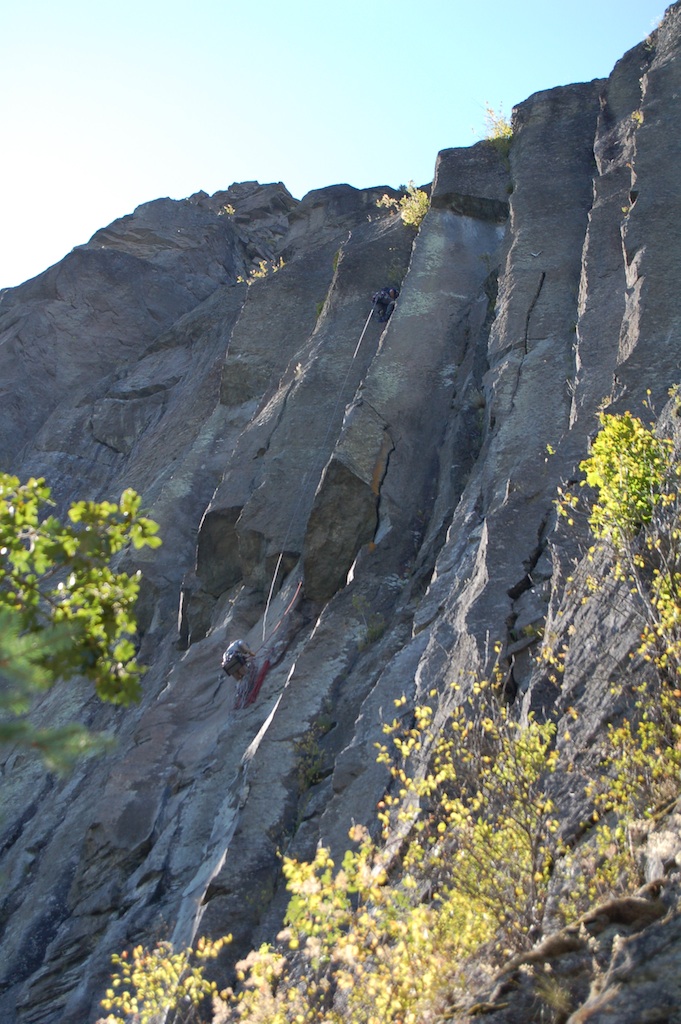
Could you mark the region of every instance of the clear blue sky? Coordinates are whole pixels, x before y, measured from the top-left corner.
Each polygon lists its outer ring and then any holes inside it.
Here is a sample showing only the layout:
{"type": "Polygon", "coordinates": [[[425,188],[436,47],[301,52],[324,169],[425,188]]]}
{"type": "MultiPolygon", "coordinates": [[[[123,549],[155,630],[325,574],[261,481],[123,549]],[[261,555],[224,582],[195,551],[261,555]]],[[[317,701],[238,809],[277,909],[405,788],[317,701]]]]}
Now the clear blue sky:
{"type": "Polygon", "coordinates": [[[439,149],[471,145],[484,135],[485,103],[506,113],[537,90],[607,76],[622,54],[645,37],[665,12],[663,0],[411,0],[58,0],[7,0],[0,7],[0,287],[16,284],[42,271],[103,226],[142,203],[163,196],[182,198],[201,189],[213,193],[241,180],[282,181],[298,199],[311,189],[343,182],[359,187],[431,181],[439,149]]]}

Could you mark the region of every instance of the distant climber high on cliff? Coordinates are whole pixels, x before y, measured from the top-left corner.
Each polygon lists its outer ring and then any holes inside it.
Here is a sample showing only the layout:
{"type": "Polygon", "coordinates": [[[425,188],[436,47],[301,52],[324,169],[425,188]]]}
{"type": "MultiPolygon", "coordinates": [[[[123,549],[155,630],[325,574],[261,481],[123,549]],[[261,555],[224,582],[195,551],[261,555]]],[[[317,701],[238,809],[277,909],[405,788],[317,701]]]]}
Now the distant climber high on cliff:
{"type": "Polygon", "coordinates": [[[399,293],[398,289],[392,286],[386,286],[373,295],[372,302],[376,307],[379,322],[387,322],[394,309],[399,293]]]}

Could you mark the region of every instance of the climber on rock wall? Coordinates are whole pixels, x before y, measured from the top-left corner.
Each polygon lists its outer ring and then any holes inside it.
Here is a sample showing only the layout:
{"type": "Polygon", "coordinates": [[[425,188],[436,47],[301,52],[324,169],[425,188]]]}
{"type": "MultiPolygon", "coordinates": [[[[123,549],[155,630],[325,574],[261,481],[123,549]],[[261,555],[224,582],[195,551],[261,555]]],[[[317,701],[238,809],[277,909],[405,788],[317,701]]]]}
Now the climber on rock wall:
{"type": "Polygon", "coordinates": [[[372,298],[372,302],[376,307],[379,322],[387,322],[391,315],[395,307],[396,301],[399,295],[399,290],[392,286],[386,286],[374,294],[372,298]]]}
{"type": "Polygon", "coordinates": [[[241,680],[248,673],[254,654],[243,640],[238,639],[231,643],[225,651],[222,658],[221,666],[224,672],[236,679],[241,680]]]}

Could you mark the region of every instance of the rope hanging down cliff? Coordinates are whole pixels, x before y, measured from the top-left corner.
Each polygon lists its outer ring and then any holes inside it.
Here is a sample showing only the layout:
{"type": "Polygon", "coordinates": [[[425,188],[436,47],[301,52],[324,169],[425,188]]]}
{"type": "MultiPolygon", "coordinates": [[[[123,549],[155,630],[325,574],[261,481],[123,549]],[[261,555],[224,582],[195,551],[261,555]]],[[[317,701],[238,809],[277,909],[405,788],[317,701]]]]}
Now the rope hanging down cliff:
{"type": "MultiPolygon", "coordinates": [[[[312,469],[308,469],[304,475],[296,504],[288,524],[287,529],[273,574],[266,603],[263,619],[263,643],[266,635],[267,617],[273,594],[276,581],[290,533],[307,490],[308,477],[312,476],[312,469]]],[[[374,311],[373,306],[369,313],[355,348],[342,384],[338,392],[338,396],[328,423],[327,430],[322,443],[322,449],[325,449],[336,418],[336,414],[347,384],[353,364],[359,352],[365,334],[374,311]]]]}
{"type": "MultiPolygon", "coordinates": [[[[222,669],[236,680],[235,709],[244,708],[255,701],[266,676],[272,666],[282,658],[289,643],[278,644],[267,650],[261,662],[257,656],[273,638],[301,595],[303,581],[299,581],[294,595],[269,636],[267,634],[267,619],[287,542],[296,519],[303,499],[307,492],[312,469],[308,469],[303,477],[296,504],[290,518],[280,552],[274,569],[263,616],[262,640],[256,651],[251,651],[243,640],[237,640],[230,644],[223,656],[222,669]],[[277,645],[282,649],[277,652],[277,645]]],[[[356,359],[374,311],[372,306],[361,332],[336,400],[321,447],[324,452],[341,403],[353,365],[356,359]]]]}

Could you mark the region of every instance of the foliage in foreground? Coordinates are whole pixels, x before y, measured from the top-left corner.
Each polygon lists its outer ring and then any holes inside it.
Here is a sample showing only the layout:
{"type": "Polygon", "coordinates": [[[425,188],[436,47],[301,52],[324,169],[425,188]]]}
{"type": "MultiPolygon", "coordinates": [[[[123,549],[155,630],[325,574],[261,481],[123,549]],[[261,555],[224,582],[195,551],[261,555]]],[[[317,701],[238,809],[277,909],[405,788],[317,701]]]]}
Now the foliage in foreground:
{"type": "MultiPolygon", "coordinates": [[[[355,826],[349,835],[356,845],[335,865],[328,849],[320,847],[311,863],[284,859],[284,871],[290,896],[286,925],[277,947],[265,945],[237,965],[239,989],[217,993],[214,986],[203,991],[214,999],[215,1021],[272,1024],[312,1022],[327,1024],[423,1024],[436,1020],[464,993],[467,964],[482,957],[491,968],[515,952],[530,949],[543,932],[546,907],[556,870],[571,881],[558,907],[564,923],[575,919],[597,899],[624,892],[641,883],[627,830],[631,815],[652,814],[656,804],[655,789],[678,792],[679,744],[673,754],[661,756],[660,720],[642,694],[640,707],[647,707],[640,727],[610,731],[612,748],[594,788],[594,822],[590,840],[572,853],[558,837],[558,821],[549,791],[551,775],[560,767],[553,723],[531,722],[523,729],[497,701],[492,686],[482,685],[454,711],[444,734],[433,735],[431,707],[418,708],[413,728],[403,731],[395,720],[389,728],[393,750],[384,744],[379,757],[389,761],[398,790],[382,806],[383,841],[375,841],[364,827],[355,826]],[[406,768],[412,754],[425,744],[432,753],[431,768],[422,778],[411,777],[406,768]],[[385,843],[403,834],[398,862],[391,863],[385,843]]],[[[131,1024],[135,1016],[112,1019],[131,1024]]]]}
{"type": "Polygon", "coordinates": [[[118,969],[112,976],[111,985],[101,1003],[102,1008],[110,1012],[105,1019],[106,1024],[123,1024],[132,1018],[136,1024],[150,1024],[157,1015],[175,1014],[176,1024],[187,1024],[201,1019],[196,1012],[205,999],[217,996],[217,985],[204,977],[204,961],[217,958],[224,946],[232,940],[229,935],[214,941],[200,939],[195,950],[187,948],[176,954],[169,943],[161,942],[150,953],[139,945],[129,952],[113,956],[112,961],[118,969]]]}
{"type": "Polygon", "coordinates": [[[406,832],[400,867],[393,876],[383,845],[358,826],[350,832],[357,847],[347,851],[339,868],[323,846],[310,864],[284,859],[284,872],[291,897],[280,949],[264,946],[239,964],[240,991],[212,994],[222,1021],[295,1022],[411,1022],[428,1020],[428,1014],[457,985],[464,960],[484,944],[494,956],[531,945],[542,916],[554,853],[557,824],[543,779],[558,763],[551,747],[555,727],[549,722],[522,730],[498,703],[490,687],[482,686],[455,710],[445,736],[434,736],[431,707],[418,708],[414,727],[403,733],[396,719],[386,730],[392,740],[381,748],[378,759],[389,762],[400,792],[386,799],[381,811],[385,840],[395,827],[406,832]],[[418,780],[405,771],[410,755],[423,744],[433,745],[432,771],[418,780]]]}
{"type": "MultiPolygon", "coordinates": [[[[681,611],[676,585],[667,578],[677,572],[678,507],[675,484],[678,475],[670,444],[628,415],[602,418],[602,430],[581,468],[594,493],[588,512],[596,544],[608,546],[618,580],[628,581],[645,617],[640,651],[651,673],[638,687],[630,719],[607,727],[601,761],[585,794],[593,811],[578,845],[561,838],[550,786],[555,771],[565,770],[554,722],[518,724],[497,698],[495,681],[476,683],[466,698],[459,691],[445,730],[435,729],[433,707],[417,707],[411,728],[393,721],[378,758],[389,765],[395,783],[378,812],[383,837],[374,840],[365,828],[354,827],[349,835],[356,845],[335,865],[328,849],[320,846],[312,862],[283,861],[291,901],[278,947],[262,946],[239,964],[239,988],[214,997],[215,1021],[290,1024],[424,1024],[445,1018],[463,992],[467,966],[481,959],[492,969],[515,951],[529,950],[544,933],[551,899],[551,926],[576,919],[598,899],[629,893],[643,881],[631,831],[634,821],[655,820],[680,793],[681,729],[677,662],[668,649],[677,645],[676,622],[681,611]],[[417,753],[430,766],[421,775],[409,769],[417,753]]],[[[560,508],[571,517],[577,499],[563,494],[560,508]]],[[[615,687],[628,686],[626,678],[612,680],[615,687]]]]}
{"type": "MultiPolygon", "coordinates": [[[[584,890],[592,901],[617,888],[630,888],[640,881],[632,853],[631,823],[638,819],[656,820],[678,797],[681,777],[681,539],[680,466],[673,442],[628,412],[619,415],[599,414],[600,430],[593,443],[589,457],[579,465],[584,475],[581,486],[591,491],[585,503],[577,492],[559,492],[558,510],[571,523],[584,505],[595,542],[588,555],[592,563],[603,548],[609,553],[614,581],[628,588],[641,623],[640,643],[632,655],[650,666],[646,678],[632,687],[625,676],[613,680],[612,690],[628,689],[632,708],[628,718],[607,725],[601,775],[591,782],[588,792],[594,803],[595,839],[602,870],[590,876],[589,853],[584,853],[584,890]]],[[[591,578],[590,585],[597,594],[603,586],[603,580],[591,578]]]]}
{"type": "MultiPolygon", "coordinates": [[[[595,538],[611,552],[616,580],[627,582],[636,598],[643,625],[638,653],[652,664],[661,678],[675,683],[681,673],[681,498],[678,487],[681,469],[675,457],[671,440],[659,436],[630,413],[617,416],[600,414],[601,429],[595,440],[589,457],[579,465],[585,475],[583,485],[595,490],[595,498],[588,503],[589,524],[595,538]]],[[[573,492],[560,493],[559,510],[571,523],[580,505],[579,496],[573,492]]]]}
{"type": "Polygon", "coordinates": [[[160,545],[156,524],[140,514],[140,497],[132,490],[126,490],[118,503],[82,501],[71,504],[64,522],[47,512],[53,504],[50,490],[42,479],[30,479],[23,485],[16,477],[0,473],[0,721],[0,743],[19,743],[39,749],[51,767],[61,766],[87,747],[89,734],[77,725],[37,730],[26,717],[36,696],[50,688],[57,679],[69,680],[85,676],[102,700],[125,705],[138,698],[142,669],[137,661],[133,639],[137,627],[132,613],[138,595],[140,575],[114,571],[110,560],[127,545],[137,548],[160,545]]]}

